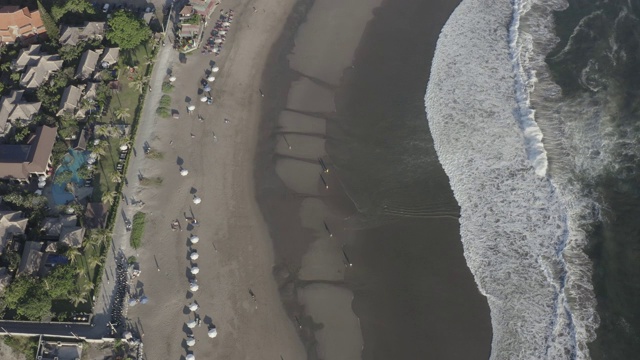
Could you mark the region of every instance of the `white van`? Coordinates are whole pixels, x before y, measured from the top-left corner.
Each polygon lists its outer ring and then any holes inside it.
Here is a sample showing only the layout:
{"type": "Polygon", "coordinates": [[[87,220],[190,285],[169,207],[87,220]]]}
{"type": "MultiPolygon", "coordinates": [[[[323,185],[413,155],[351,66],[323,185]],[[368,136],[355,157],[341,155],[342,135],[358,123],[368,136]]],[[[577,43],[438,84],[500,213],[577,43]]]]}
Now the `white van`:
{"type": "Polygon", "coordinates": [[[106,3],[103,8],[103,12],[106,13],[108,12],[110,5],[111,4],[106,3]]]}

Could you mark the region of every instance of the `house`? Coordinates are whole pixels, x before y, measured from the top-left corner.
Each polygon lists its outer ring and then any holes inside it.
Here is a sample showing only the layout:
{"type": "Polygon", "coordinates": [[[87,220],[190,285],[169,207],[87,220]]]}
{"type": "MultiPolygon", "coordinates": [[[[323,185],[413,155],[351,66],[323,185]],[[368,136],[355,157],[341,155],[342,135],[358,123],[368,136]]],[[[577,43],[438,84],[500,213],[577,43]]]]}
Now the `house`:
{"type": "Polygon", "coordinates": [[[179,14],[180,20],[183,20],[191,18],[195,13],[195,12],[192,6],[190,5],[185,5],[179,14]]]}
{"type": "Polygon", "coordinates": [[[58,71],[62,68],[63,60],[57,55],[43,55],[38,58],[34,66],[27,66],[25,71],[20,80],[20,85],[27,89],[34,89],[42,85],[50,76],[53,72],[58,71]]]}
{"type": "Polygon", "coordinates": [[[100,63],[103,68],[107,68],[112,66],[118,62],[119,54],[119,48],[105,48],[100,59],[100,63]]]}
{"type": "Polygon", "coordinates": [[[79,42],[97,39],[103,39],[105,32],[105,22],[85,22],[83,26],[71,26],[63,25],[61,31],[59,41],[61,45],[69,45],[74,46],[78,44],[79,42]]]}
{"type": "Polygon", "coordinates": [[[77,114],[76,114],[78,118],[85,118],[88,110],[90,114],[92,111],[96,111],[97,102],[95,101],[97,96],[97,91],[99,87],[100,83],[89,82],[84,89],[84,95],[80,101],[86,101],[88,106],[87,107],[81,106],[77,109],[77,114]]]}
{"type": "Polygon", "coordinates": [[[86,229],[82,227],[74,226],[64,226],[60,234],[59,243],[63,243],[70,247],[78,248],[82,246],[83,241],[86,229]]]}
{"type": "Polygon", "coordinates": [[[44,253],[41,251],[42,243],[33,241],[26,241],[24,247],[22,255],[21,261],[18,268],[17,275],[30,275],[39,272],[42,266],[42,261],[44,253]]]}
{"type": "Polygon", "coordinates": [[[80,85],[80,88],[73,85],[69,85],[71,86],[66,87],[61,98],[60,105],[60,109],[56,115],[58,116],[69,115],[77,118],[80,117],[77,109],[79,105],[83,90],[84,90],[84,85],[80,85]]]}
{"type": "Polygon", "coordinates": [[[81,80],[85,80],[89,79],[96,70],[98,62],[101,52],[101,50],[96,51],[90,50],[86,50],[82,55],[76,71],[75,77],[81,80]]]}
{"type": "Polygon", "coordinates": [[[35,66],[40,58],[42,56],[47,54],[41,52],[42,45],[38,44],[39,45],[32,45],[27,48],[21,50],[17,59],[13,60],[11,68],[15,71],[22,71],[25,67],[30,66],[35,66]]]}
{"type": "Polygon", "coordinates": [[[0,145],[0,179],[24,181],[28,181],[30,176],[48,176],[47,172],[51,165],[51,155],[57,134],[57,127],[42,126],[38,128],[35,135],[28,141],[27,145],[10,145],[4,144],[0,145]]]}
{"type": "Polygon", "coordinates": [[[31,11],[26,7],[21,8],[18,6],[2,6],[0,9],[0,41],[5,44],[12,44],[16,42],[26,42],[30,41],[32,37],[45,34],[46,30],[38,10],[31,11]]]}
{"type": "Polygon", "coordinates": [[[195,13],[199,15],[206,16],[208,19],[218,3],[218,0],[191,0],[190,3],[195,13]]]}
{"type": "Polygon", "coordinates": [[[178,36],[182,38],[189,38],[194,37],[199,33],[200,29],[199,25],[189,24],[181,24],[180,29],[178,36]]]}
{"type": "Polygon", "coordinates": [[[48,217],[44,220],[40,230],[40,233],[43,238],[52,239],[58,239],[64,227],[75,227],[77,223],[77,216],[73,215],[67,215],[69,216],[53,217],[48,217]]]}
{"type": "Polygon", "coordinates": [[[21,212],[17,211],[0,211],[0,253],[3,253],[5,248],[9,243],[15,236],[20,236],[24,235],[28,220],[27,218],[23,218],[21,212]]]}
{"type": "Polygon", "coordinates": [[[102,228],[106,227],[107,220],[107,216],[109,212],[110,206],[104,203],[88,203],[85,213],[85,224],[89,229],[102,228]]]}
{"type": "Polygon", "coordinates": [[[83,151],[87,150],[87,145],[89,138],[89,132],[87,131],[87,127],[86,127],[82,129],[74,147],[74,150],[83,151]]]}
{"type": "Polygon", "coordinates": [[[40,110],[41,104],[40,102],[28,102],[21,100],[24,93],[24,90],[12,90],[9,96],[5,96],[0,99],[0,135],[6,133],[9,129],[11,125],[26,125],[32,121],[34,115],[40,110]]]}

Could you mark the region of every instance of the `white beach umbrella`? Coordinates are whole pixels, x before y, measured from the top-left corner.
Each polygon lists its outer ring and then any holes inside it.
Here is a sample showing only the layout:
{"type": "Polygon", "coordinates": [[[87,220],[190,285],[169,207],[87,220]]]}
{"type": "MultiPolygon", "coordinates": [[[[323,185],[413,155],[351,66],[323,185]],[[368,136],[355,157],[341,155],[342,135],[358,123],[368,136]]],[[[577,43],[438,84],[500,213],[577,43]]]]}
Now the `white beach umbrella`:
{"type": "Polygon", "coordinates": [[[128,149],[128,146],[126,144],[122,144],[124,145],[121,145],[119,149],[122,151],[124,151],[128,149]]]}
{"type": "Polygon", "coordinates": [[[198,274],[200,270],[199,271],[199,267],[195,266],[193,267],[192,267],[190,271],[192,272],[190,273],[195,275],[198,274]]]}
{"type": "Polygon", "coordinates": [[[169,79],[170,82],[172,82],[176,81],[176,77],[175,76],[171,76],[169,79]]]}
{"type": "Polygon", "coordinates": [[[69,206],[69,207],[66,208],[65,212],[68,214],[73,214],[74,212],[74,208],[69,206]]]}
{"type": "Polygon", "coordinates": [[[190,284],[190,289],[192,292],[196,292],[199,288],[199,285],[194,281],[193,280],[190,284]]]}
{"type": "Polygon", "coordinates": [[[180,171],[180,175],[183,176],[187,176],[189,172],[187,171],[189,170],[183,169],[181,170],[180,171]]]}
{"type": "Polygon", "coordinates": [[[219,71],[219,67],[215,66],[212,68],[212,72],[216,73],[217,72],[219,71]]]}
{"type": "Polygon", "coordinates": [[[38,188],[42,189],[43,188],[46,186],[46,181],[39,181],[38,184],[38,188]]]}
{"type": "Polygon", "coordinates": [[[196,105],[190,105],[186,108],[190,111],[194,111],[196,107],[194,106],[196,105]]]}
{"type": "Polygon", "coordinates": [[[202,89],[206,92],[210,92],[211,91],[211,87],[208,85],[207,85],[202,89]]]}
{"type": "Polygon", "coordinates": [[[125,331],[123,334],[123,338],[127,340],[131,339],[132,337],[132,333],[129,331],[125,331]]]}
{"type": "Polygon", "coordinates": [[[217,335],[217,330],[214,325],[208,332],[208,336],[211,338],[215,338],[217,335]]]}
{"type": "Polygon", "coordinates": [[[187,322],[187,327],[190,328],[195,328],[197,324],[198,323],[194,320],[189,320],[191,321],[187,322]]]}
{"type": "Polygon", "coordinates": [[[200,204],[202,200],[201,199],[200,197],[194,196],[193,201],[194,204],[200,204]]]}
{"type": "Polygon", "coordinates": [[[207,81],[211,82],[215,81],[215,77],[213,76],[209,76],[207,79],[207,81]]]}
{"type": "Polygon", "coordinates": [[[137,302],[135,298],[131,298],[129,301],[129,306],[134,306],[138,303],[137,302]]]}
{"type": "Polygon", "coordinates": [[[196,342],[194,337],[189,337],[186,341],[187,346],[194,346],[196,342]]]}
{"type": "Polygon", "coordinates": [[[197,244],[199,241],[200,240],[198,236],[196,235],[192,235],[189,239],[192,244],[197,244]]]}
{"type": "Polygon", "coordinates": [[[201,102],[206,102],[207,101],[207,97],[206,96],[202,96],[200,99],[201,102]]]}
{"type": "Polygon", "coordinates": [[[186,360],[195,360],[195,356],[192,354],[188,354],[185,359],[186,360]]]}
{"type": "Polygon", "coordinates": [[[35,195],[41,196],[43,193],[41,189],[36,190],[35,193],[34,191],[35,195]]]}
{"type": "Polygon", "coordinates": [[[48,180],[47,179],[47,177],[43,175],[42,175],[38,177],[38,181],[40,182],[48,180]]]}
{"type": "Polygon", "coordinates": [[[190,259],[193,260],[197,260],[199,258],[199,254],[195,250],[190,253],[190,259]]]}
{"type": "Polygon", "coordinates": [[[189,306],[188,306],[191,312],[192,311],[197,311],[199,307],[199,305],[198,304],[194,302],[194,303],[189,304],[189,306]]]}
{"type": "Polygon", "coordinates": [[[99,139],[94,139],[93,141],[93,145],[97,145],[99,144],[101,140],[99,139]]]}
{"type": "Polygon", "coordinates": [[[226,35],[227,32],[223,30],[224,31],[219,31],[218,34],[221,35],[226,35]]]}
{"type": "Polygon", "coordinates": [[[230,22],[224,22],[223,21],[222,26],[230,26],[230,22]]]}
{"type": "Polygon", "coordinates": [[[223,42],[223,40],[219,38],[217,39],[215,39],[214,42],[215,44],[219,44],[223,42]]]}

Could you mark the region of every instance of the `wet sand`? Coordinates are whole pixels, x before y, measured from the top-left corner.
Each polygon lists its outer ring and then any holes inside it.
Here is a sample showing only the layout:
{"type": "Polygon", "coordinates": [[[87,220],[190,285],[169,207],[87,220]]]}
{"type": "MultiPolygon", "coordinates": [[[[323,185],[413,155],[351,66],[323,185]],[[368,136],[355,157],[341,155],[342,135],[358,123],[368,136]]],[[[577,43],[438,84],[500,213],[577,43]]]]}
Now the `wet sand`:
{"type": "Polygon", "coordinates": [[[256,170],[259,204],[271,231],[276,257],[275,276],[288,313],[303,339],[310,359],[401,358],[488,359],[491,333],[487,301],[480,295],[463,258],[457,218],[459,210],[435,154],[425,118],[423,101],[431,59],[439,31],[457,2],[430,4],[414,0],[387,2],[365,0],[348,2],[317,0],[313,2],[299,1],[279,41],[273,47],[262,86],[271,96],[265,102],[256,170]],[[322,158],[329,171],[325,173],[317,158],[322,158]]]}

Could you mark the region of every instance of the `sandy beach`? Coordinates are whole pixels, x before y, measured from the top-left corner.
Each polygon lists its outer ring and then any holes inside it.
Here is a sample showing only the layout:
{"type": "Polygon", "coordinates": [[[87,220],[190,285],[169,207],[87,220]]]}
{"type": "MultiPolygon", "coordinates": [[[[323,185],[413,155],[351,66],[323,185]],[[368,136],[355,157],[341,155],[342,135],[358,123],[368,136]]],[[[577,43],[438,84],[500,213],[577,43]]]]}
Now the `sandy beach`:
{"type": "MultiPolygon", "coordinates": [[[[270,46],[280,33],[294,2],[290,0],[263,0],[259,2],[224,1],[218,8],[235,10],[235,18],[222,54],[217,57],[196,53],[187,56],[187,64],[179,64],[176,52],[172,53],[169,69],[177,79],[173,96],[173,107],[181,112],[180,120],[152,118],[150,126],[142,126],[136,142],[137,158],[129,172],[128,195],[144,201],[143,211],[149,214],[142,250],[124,249],[127,254],[137,255],[142,272],[136,287],[150,298],[149,304],[129,308],[128,318],[144,335],[145,350],[148,359],[181,359],[188,353],[185,341],[188,330],[185,323],[194,317],[185,306],[195,300],[200,306],[198,313],[205,324],[192,330],[197,342],[190,350],[200,359],[303,359],[305,351],[283,309],[272,273],[273,253],[267,229],[256,203],[253,179],[254,156],[262,101],[259,85],[270,46]],[[212,87],[214,106],[199,102],[198,87],[212,59],[221,68],[212,87]],[[147,177],[160,176],[165,180],[159,188],[142,188],[135,177],[139,173],[147,177]],[[162,160],[142,159],[144,142],[165,154],[162,160]],[[196,264],[200,269],[197,279],[200,289],[194,293],[189,292],[189,268],[196,264]],[[216,325],[219,335],[214,339],[207,338],[207,326],[212,323],[216,325]],[[195,228],[187,227],[185,216],[195,216],[201,223],[195,228]],[[180,219],[183,231],[171,231],[170,224],[173,219],[180,219]],[[191,247],[201,255],[193,264],[188,256],[191,247]],[[188,239],[191,234],[199,235],[200,243],[190,246],[188,239]],[[197,106],[192,116],[186,115],[186,107],[189,102],[197,106]],[[192,202],[195,193],[203,202],[197,205],[192,202]],[[190,172],[183,178],[178,171],[183,168],[190,172]],[[250,294],[250,289],[255,295],[255,303],[250,294]],[[198,114],[204,118],[203,122],[198,121],[198,114]]],[[[161,90],[155,87],[145,106],[155,109],[153,96],[161,90]]],[[[153,73],[164,70],[156,67],[153,73]]]]}

